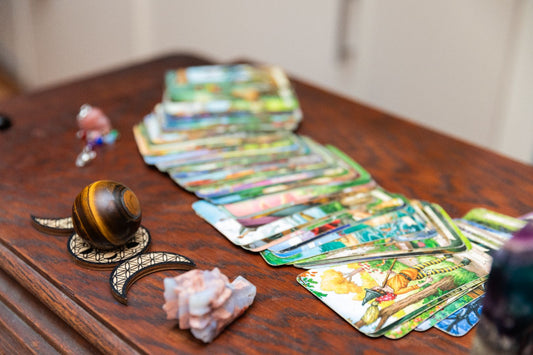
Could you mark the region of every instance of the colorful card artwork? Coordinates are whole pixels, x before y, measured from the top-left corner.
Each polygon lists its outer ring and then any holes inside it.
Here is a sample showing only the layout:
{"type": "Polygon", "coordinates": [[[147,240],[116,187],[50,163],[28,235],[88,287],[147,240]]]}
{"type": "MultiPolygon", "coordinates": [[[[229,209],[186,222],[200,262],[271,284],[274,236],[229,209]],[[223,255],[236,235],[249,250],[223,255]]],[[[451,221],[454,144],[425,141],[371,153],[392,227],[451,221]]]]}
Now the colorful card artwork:
{"type": "Polygon", "coordinates": [[[529,213],[518,219],[482,208],[474,208],[461,218],[452,219],[441,205],[388,191],[375,181],[369,171],[339,148],[296,133],[303,116],[296,92],[282,69],[273,65],[227,64],[170,69],[165,73],[162,99],[132,130],[143,161],[159,170],[186,191],[199,198],[192,206],[197,215],[208,223],[231,244],[260,255],[268,267],[293,266],[307,270],[298,276],[297,281],[359,331],[371,337],[385,336],[390,339],[400,339],[415,330],[420,332],[435,328],[454,336],[462,336],[477,324],[481,312],[485,285],[493,254],[532,217],[529,213]]]}

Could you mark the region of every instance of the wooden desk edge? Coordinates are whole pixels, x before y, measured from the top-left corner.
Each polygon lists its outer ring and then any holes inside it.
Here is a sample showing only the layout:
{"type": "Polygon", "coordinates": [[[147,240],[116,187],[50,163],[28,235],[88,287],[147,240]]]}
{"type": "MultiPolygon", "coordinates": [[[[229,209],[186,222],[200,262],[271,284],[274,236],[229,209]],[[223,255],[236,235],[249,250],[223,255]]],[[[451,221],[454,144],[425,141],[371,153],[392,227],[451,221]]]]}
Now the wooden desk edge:
{"type": "Polygon", "coordinates": [[[0,268],[17,282],[78,333],[102,352],[105,353],[112,349],[120,349],[120,353],[141,353],[142,351],[136,346],[119,337],[115,332],[106,325],[102,323],[74,300],[68,296],[34,269],[24,262],[11,250],[0,241],[0,268]]]}

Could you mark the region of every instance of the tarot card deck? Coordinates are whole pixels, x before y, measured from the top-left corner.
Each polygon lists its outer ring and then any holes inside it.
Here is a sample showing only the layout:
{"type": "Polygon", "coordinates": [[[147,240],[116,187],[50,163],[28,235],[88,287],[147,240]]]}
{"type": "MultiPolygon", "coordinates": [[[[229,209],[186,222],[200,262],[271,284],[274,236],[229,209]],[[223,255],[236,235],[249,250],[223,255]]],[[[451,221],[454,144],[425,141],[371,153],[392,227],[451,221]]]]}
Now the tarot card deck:
{"type": "Polygon", "coordinates": [[[466,237],[471,240],[469,249],[459,252],[446,252],[438,254],[425,253],[420,255],[378,259],[363,257],[367,261],[349,262],[311,269],[298,276],[297,281],[359,330],[369,336],[385,336],[391,339],[401,338],[413,330],[424,331],[433,327],[454,336],[463,336],[476,325],[479,319],[485,284],[492,260],[492,255],[510,235],[506,237],[501,231],[511,232],[522,226],[524,221],[483,209],[473,209],[456,223],[466,237]],[[473,221],[478,227],[470,228],[473,221]]]}
{"type": "Polygon", "coordinates": [[[423,331],[433,327],[457,336],[464,335],[477,323],[492,253],[526,222],[483,209],[474,209],[462,218],[454,221],[438,204],[411,199],[388,191],[378,185],[362,166],[334,146],[320,144],[311,138],[294,133],[302,117],[298,100],[288,78],[280,68],[273,66],[215,65],[173,69],[166,72],[163,99],[133,130],[138,149],[146,164],[153,165],[180,186],[201,199],[193,204],[193,210],[232,243],[248,251],[258,252],[270,266],[292,265],[308,270],[298,276],[297,281],[364,334],[372,337],[383,336],[393,339],[401,338],[413,330],[423,331]]]}
{"type": "MultiPolygon", "coordinates": [[[[300,275],[298,281],[356,328],[368,336],[377,336],[386,335],[396,338],[415,328],[417,324],[406,324],[428,311],[425,316],[433,314],[437,306],[450,299],[454,301],[472,289],[484,282],[490,269],[490,256],[483,248],[475,246],[469,250],[458,253],[414,256],[395,259],[386,259],[344,264],[330,267],[312,269],[300,275]]],[[[417,318],[416,323],[422,319],[417,318]]]]}

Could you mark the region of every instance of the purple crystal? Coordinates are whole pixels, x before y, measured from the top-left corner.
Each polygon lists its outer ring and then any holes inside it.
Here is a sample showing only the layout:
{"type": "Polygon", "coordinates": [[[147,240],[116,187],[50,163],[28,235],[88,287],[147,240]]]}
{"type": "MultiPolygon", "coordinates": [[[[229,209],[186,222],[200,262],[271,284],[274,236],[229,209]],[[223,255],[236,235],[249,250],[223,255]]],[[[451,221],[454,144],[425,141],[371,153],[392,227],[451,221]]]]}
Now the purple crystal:
{"type": "Polygon", "coordinates": [[[492,266],[487,285],[483,306],[483,311],[472,353],[486,355],[495,353],[516,354],[533,354],[533,223],[529,223],[524,228],[517,232],[513,236],[494,256],[492,266]]]}

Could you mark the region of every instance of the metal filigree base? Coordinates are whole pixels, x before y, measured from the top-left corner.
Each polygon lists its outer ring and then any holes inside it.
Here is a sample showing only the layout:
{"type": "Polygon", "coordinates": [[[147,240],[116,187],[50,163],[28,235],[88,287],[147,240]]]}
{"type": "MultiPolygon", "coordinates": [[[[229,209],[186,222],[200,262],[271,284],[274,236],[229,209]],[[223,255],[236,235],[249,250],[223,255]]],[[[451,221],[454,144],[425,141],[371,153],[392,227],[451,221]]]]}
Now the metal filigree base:
{"type": "Polygon", "coordinates": [[[56,235],[70,236],[67,245],[68,251],[77,263],[86,267],[101,269],[109,269],[114,267],[109,279],[113,296],[121,303],[127,304],[126,293],[133,283],[144,276],[157,271],[174,269],[183,270],[189,270],[197,267],[193,261],[182,255],[168,252],[152,252],[144,254],[150,245],[151,239],[149,231],[141,225],[132,239],[123,246],[112,250],[103,250],[95,248],[85,241],[74,231],[72,217],[54,218],[44,218],[31,215],[32,226],[39,231],[47,234],[56,235]]]}
{"type": "Polygon", "coordinates": [[[38,217],[31,215],[31,221],[34,228],[41,232],[46,234],[59,235],[71,235],[74,231],[73,223],[71,217],[55,218],[48,218],[38,217]]]}
{"type": "Polygon", "coordinates": [[[113,271],[110,276],[110,282],[113,295],[120,303],[127,304],[127,300],[126,293],[133,283],[144,276],[157,271],[177,269],[182,270],[189,270],[195,267],[195,263],[186,257],[179,254],[164,252],[150,252],[152,253],[143,254],[120,263],[113,271]]]}
{"type": "Polygon", "coordinates": [[[130,241],[123,246],[116,249],[108,250],[104,250],[96,249],[86,242],[76,233],[72,234],[67,245],[69,253],[73,256],[76,261],[84,266],[99,268],[111,268],[115,266],[119,263],[143,253],[148,249],[151,239],[149,231],[141,225],[130,241]]]}

